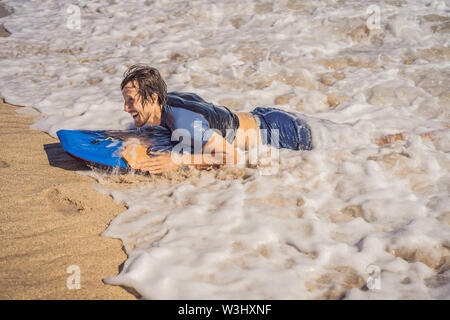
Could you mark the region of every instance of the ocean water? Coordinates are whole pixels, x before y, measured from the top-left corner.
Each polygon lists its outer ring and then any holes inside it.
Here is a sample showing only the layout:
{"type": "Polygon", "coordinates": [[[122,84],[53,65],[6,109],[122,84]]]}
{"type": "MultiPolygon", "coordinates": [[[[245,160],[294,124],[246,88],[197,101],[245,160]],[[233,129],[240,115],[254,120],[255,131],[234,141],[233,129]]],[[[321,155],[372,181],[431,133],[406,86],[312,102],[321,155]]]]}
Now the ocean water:
{"type": "Polygon", "coordinates": [[[258,106],[273,106],[302,114],[312,127],[314,149],[310,151],[281,150],[275,163],[262,157],[258,164],[239,168],[227,167],[207,171],[189,170],[170,177],[153,177],[108,174],[94,170],[87,172],[101,183],[94,188],[126,204],[128,209],[113,220],[102,235],[122,239],[128,257],[120,274],[104,280],[107,284],[131,287],[147,299],[450,299],[450,123],[449,119],[450,101],[450,8],[447,1],[427,0],[341,1],[337,0],[231,1],[22,1],[2,0],[15,13],[0,20],[11,36],[0,39],[0,94],[7,102],[36,109],[42,115],[31,127],[55,136],[58,129],[126,129],[133,126],[131,117],[124,112],[120,84],[126,67],[136,63],[146,63],[158,68],[167,82],[169,91],[193,91],[209,101],[239,111],[249,111],[258,106]],[[403,133],[406,139],[380,146],[373,142],[385,135],[403,133]],[[420,134],[429,134],[431,139],[421,138],[420,134]]]}

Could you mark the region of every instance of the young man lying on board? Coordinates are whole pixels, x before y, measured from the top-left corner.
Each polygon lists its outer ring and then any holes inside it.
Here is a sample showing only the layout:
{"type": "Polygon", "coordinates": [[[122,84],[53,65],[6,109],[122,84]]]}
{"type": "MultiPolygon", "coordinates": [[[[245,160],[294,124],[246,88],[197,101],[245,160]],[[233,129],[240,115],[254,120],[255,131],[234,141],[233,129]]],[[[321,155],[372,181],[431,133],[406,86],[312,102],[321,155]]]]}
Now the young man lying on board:
{"type": "MultiPolygon", "coordinates": [[[[312,150],[314,133],[305,118],[301,115],[274,108],[266,108],[258,107],[250,112],[234,112],[223,106],[216,106],[205,101],[196,94],[176,92],[167,93],[167,86],[157,69],[143,65],[134,65],[127,70],[121,85],[124,102],[124,111],[132,116],[136,127],[151,126],[162,126],[172,131],[172,138],[177,131],[183,138],[182,142],[195,147],[200,151],[201,157],[196,157],[195,153],[154,152],[146,149],[148,146],[132,143],[123,150],[122,156],[133,169],[150,172],[154,174],[176,170],[181,167],[188,166],[194,166],[200,168],[225,164],[237,164],[240,160],[240,154],[237,149],[248,150],[259,145],[269,144],[277,148],[286,148],[294,150],[312,150]]],[[[379,145],[391,143],[397,140],[405,140],[407,135],[400,133],[383,137],[373,142],[379,145]]],[[[423,134],[422,138],[431,139],[431,135],[423,134]]]]}

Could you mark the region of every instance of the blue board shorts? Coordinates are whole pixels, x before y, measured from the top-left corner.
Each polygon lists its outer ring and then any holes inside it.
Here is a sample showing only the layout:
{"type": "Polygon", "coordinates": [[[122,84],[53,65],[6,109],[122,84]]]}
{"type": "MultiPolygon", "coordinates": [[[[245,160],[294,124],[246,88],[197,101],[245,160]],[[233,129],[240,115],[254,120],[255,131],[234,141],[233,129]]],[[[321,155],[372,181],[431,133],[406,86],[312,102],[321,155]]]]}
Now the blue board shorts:
{"type": "Polygon", "coordinates": [[[277,148],[286,148],[294,150],[312,150],[312,142],[311,129],[304,120],[299,118],[296,114],[275,108],[270,108],[258,107],[249,113],[254,115],[258,122],[261,130],[261,138],[263,144],[270,144],[277,148]]]}

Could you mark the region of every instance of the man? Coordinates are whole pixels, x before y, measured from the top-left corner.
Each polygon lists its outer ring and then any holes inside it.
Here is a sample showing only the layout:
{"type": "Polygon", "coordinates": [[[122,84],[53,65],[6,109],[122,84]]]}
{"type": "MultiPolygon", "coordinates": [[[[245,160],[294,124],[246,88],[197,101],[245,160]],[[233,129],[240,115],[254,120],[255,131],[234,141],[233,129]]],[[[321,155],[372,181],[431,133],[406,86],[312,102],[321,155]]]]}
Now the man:
{"type": "Polygon", "coordinates": [[[136,144],[129,144],[121,155],[133,169],[137,169],[155,174],[175,170],[181,167],[193,165],[200,168],[232,163],[236,164],[241,160],[237,149],[248,150],[262,144],[270,144],[277,148],[287,148],[295,150],[311,150],[311,132],[309,127],[304,121],[293,114],[274,108],[257,108],[251,112],[233,112],[227,108],[216,106],[191,93],[167,93],[167,86],[156,68],[143,65],[134,65],[127,70],[121,85],[124,102],[124,111],[129,113],[133,117],[136,127],[142,127],[146,125],[167,127],[172,133],[172,137],[177,133],[184,132],[182,142],[186,145],[194,146],[194,152],[190,154],[182,154],[174,152],[157,152],[147,151],[147,146],[136,144]],[[195,150],[196,146],[200,151],[200,158],[195,150]]]}
{"type": "MultiPolygon", "coordinates": [[[[320,120],[304,116],[302,120],[298,115],[275,108],[256,108],[250,112],[233,112],[225,107],[214,106],[193,93],[167,93],[167,87],[157,69],[143,65],[134,65],[127,70],[121,85],[124,102],[124,111],[133,116],[135,127],[152,126],[164,126],[172,132],[172,138],[182,137],[181,144],[187,146],[191,153],[168,152],[154,152],[139,143],[130,143],[123,151],[122,156],[133,169],[155,173],[173,171],[185,166],[194,166],[200,168],[225,164],[237,164],[242,160],[238,149],[247,150],[263,144],[269,144],[276,148],[286,148],[296,150],[311,150],[313,146],[311,127],[315,132],[315,145],[320,146],[324,145],[336,145],[343,141],[343,132],[349,131],[350,127],[325,120],[320,120]]],[[[380,146],[413,137],[415,134],[403,133],[395,133],[370,141],[380,146]]],[[[432,140],[433,132],[419,135],[423,139],[432,140]]]]}

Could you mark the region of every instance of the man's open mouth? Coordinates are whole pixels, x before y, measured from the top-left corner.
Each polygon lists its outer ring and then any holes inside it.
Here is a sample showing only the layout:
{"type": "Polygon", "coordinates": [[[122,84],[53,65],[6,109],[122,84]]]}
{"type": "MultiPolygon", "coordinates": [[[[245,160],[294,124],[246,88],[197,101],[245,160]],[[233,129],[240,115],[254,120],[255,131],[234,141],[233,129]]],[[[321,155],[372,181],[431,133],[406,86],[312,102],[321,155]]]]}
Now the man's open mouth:
{"type": "Polygon", "coordinates": [[[137,113],[131,113],[132,117],[135,119],[140,115],[137,113]]]}

